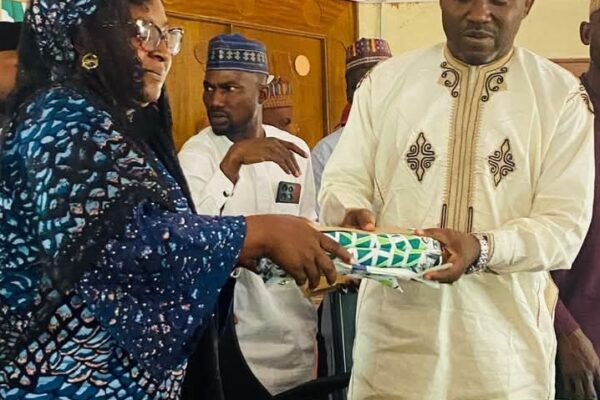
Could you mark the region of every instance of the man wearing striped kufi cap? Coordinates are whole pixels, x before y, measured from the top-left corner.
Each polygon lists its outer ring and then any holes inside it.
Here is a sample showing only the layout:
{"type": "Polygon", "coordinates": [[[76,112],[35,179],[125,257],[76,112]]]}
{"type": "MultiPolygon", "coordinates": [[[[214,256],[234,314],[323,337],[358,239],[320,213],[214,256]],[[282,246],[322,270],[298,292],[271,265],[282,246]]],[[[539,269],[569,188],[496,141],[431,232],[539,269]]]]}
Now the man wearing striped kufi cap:
{"type": "MultiPolygon", "coordinates": [[[[379,38],[361,38],[346,48],[345,73],[347,104],[342,113],[340,121],[335,130],[319,141],[311,153],[317,195],[321,184],[321,177],[324,169],[340,138],[349,115],[355,90],[365,75],[379,63],[392,57],[389,45],[386,40],[379,38]]],[[[353,315],[356,303],[356,293],[334,293],[324,298],[321,327],[325,343],[328,362],[331,373],[338,373],[350,371],[352,363],[352,343],[354,336],[354,320],[353,315]],[[342,318],[343,332],[336,332],[334,328],[342,318]],[[334,346],[338,339],[342,341],[343,346],[334,346]],[[339,301],[339,307],[332,306],[339,301]]],[[[319,208],[317,203],[317,214],[319,208]]]]}
{"type": "Polygon", "coordinates": [[[284,131],[295,133],[292,122],[293,118],[292,85],[286,78],[280,77],[274,77],[268,85],[269,92],[269,96],[263,104],[263,124],[274,126],[284,131]]]}
{"type": "Polygon", "coordinates": [[[318,193],[321,183],[321,176],[328,160],[336,146],[339,140],[349,115],[355,91],[366,74],[379,63],[388,59],[392,56],[388,42],[380,38],[361,38],[346,48],[346,71],[345,75],[346,85],[346,94],[347,104],[342,113],[341,119],[335,131],[324,138],[316,145],[311,154],[315,179],[316,188],[318,193]]]}
{"type": "MultiPolygon", "coordinates": [[[[552,275],[560,291],[555,317],[555,327],[557,339],[557,399],[595,399],[600,393],[600,314],[596,311],[600,305],[600,243],[600,186],[598,182],[600,171],[600,153],[598,145],[600,141],[600,118],[595,114],[595,140],[596,178],[594,208],[591,225],[583,245],[570,271],[555,271],[552,275]]],[[[589,47],[591,61],[587,72],[580,77],[589,95],[590,106],[597,110],[600,105],[600,0],[590,0],[589,21],[582,22],[580,26],[580,34],[582,42],[589,47]]]]}

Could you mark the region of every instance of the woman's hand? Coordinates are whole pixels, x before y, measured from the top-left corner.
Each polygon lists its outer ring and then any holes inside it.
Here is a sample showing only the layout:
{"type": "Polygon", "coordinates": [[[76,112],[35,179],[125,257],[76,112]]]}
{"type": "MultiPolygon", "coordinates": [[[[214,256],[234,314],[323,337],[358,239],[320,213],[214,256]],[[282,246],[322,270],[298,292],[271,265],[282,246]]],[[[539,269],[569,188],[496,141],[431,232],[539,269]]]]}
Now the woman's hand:
{"type": "Polygon", "coordinates": [[[335,283],[337,275],[334,265],[328,253],[349,264],[355,263],[350,254],[336,242],[315,229],[308,220],[298,217],[283,215],[260,215],[246,217],[247,227],[246,239],[239,260],[240,265],[251,269],[256,264],[255,260],[261,257],[267,257],[293,277],[298,285],[302,285],[308,280],[309,288],[313,289],[318,286],[321,275],[325,275],[330,285],[335,283]]]}

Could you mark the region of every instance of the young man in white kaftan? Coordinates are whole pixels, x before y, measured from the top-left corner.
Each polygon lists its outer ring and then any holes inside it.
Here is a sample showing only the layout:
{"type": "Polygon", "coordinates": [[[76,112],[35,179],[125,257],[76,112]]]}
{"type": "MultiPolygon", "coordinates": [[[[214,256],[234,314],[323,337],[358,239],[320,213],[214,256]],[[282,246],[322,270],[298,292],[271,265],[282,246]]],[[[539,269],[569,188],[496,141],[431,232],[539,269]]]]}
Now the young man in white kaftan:
{"type": "Polygon", "coordinates": [[[324,172],[320,200],[322,221],[326,224],[344,224],[370,229],[381,227],[429,228],[417,232],[438,239],[444,246],[448,270],[429,273],[426,278],[446,284],[437,289],[415,282],[402,283],[403,293],[375,283],[363,281],[359,297],[353,373],[349,398],[355,400],[545,400],[554,398],[554,359],[556,348],[552,317],[558,294],[547,271],[569,268],[578,252],[590,221],[594,182],[593,119],[587,95],[573,76],[541,57],[513,45],[520,24],[532,7],[533,0],[440,0],[447,43],[401,55],[378,65],[359,87],[346,129],[324,172]]]}
{"type": "MultiPolygon", "coordinates": [[[[266,50],[262,44],[235,34],[218,36],[210,41],[207,71],[204,81],[204,101],[211,125],[187,141],[178,155],[197,210],[200,214],[225,215],[284,214],[303,217],[310,220],[316,220],[314,182],[307,144],[301,139],[273,126],[262,124],[262,105],[268,96],[267,80],[268,70],[266,50]]],[[[283,284],[265,284],[262,276],[240,269],[234,293],[234,310],[237,321],[235,328],[242,353],[253,374],[271,394],[277,394],[315,378],[317,318],[316,306],[306,297],[294,282],[283,284]]]]}

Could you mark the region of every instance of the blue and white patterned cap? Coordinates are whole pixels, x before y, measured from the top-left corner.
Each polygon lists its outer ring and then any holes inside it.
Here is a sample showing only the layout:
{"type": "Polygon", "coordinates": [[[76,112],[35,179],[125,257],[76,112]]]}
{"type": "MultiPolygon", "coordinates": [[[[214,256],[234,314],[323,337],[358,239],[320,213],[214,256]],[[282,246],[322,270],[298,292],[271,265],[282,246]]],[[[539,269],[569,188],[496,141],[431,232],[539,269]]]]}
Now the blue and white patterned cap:
{"type": "Polygon", "coordinates": [[[76,56],[74,46],[69,35],[71,29],[81,24],[83,17],[91,15],[96,11],[98,0],[33,0],[26,16],[26,22],[35,33],[37,46],[43,57],[52,65],[52,79],[57,80],[75,62],[76,56]]]}
{"type": "Polygon", "coordinates": [[[214,37],[209,41],[208,52],[207,71],[214,70],[235,70],[247,72],[258,73],[268,75],[268,62],[266,48],[261,42],[250,40],[239,34],[225,34],[214,37]]]}

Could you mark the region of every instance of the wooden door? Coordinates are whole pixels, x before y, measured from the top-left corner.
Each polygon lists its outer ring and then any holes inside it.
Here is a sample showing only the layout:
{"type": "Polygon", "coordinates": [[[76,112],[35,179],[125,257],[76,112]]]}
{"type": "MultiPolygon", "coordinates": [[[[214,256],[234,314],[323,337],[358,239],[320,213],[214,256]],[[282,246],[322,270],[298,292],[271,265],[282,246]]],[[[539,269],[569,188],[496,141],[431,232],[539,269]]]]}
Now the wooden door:
{"type": "Polygon", "coordinates": [[[582,74],[588,70],[589,64],[589,59],[572,58],[574,59],[555,59],[551,61],[553,61],[571,72],[577,77],[579,78],[582,74]]]}

